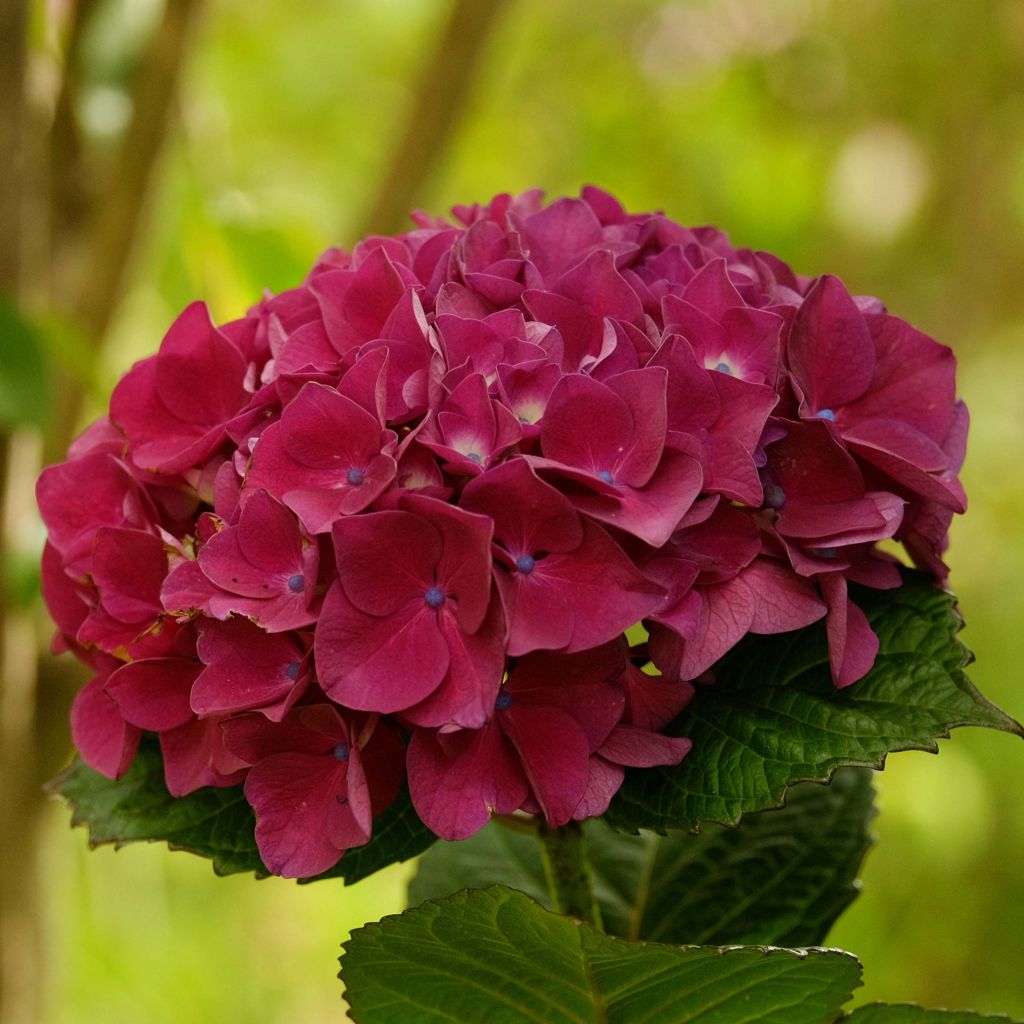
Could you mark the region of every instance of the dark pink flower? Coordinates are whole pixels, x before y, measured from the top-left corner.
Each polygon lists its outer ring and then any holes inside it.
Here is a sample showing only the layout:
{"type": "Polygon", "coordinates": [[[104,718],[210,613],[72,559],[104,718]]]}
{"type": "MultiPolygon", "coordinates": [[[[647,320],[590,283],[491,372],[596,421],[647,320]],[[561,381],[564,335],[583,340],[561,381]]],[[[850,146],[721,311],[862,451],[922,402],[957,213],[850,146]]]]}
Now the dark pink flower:
{"type": "Polygon", "coordinates": [[[664,543],[688,510],[701,490],[702,475],[699,463],[690,455],[666,446],[667,419],[666,398],[667,373],[661,368],[653,367],[616,376],[602,383],[574,373],[561,379],[547,404],[540,435],[543,458],[529,457],[540,471],[583,485],[572,490],[571,499],[578,510],[636,536],[655,547],[664,543]]]}
{"type": "Polygon", "coordinates": [[[417,436],[417,441],[441,458],[443,468],[451,473],[472,476],[480,473],[504,454],[522,438],[523,432],[515,416],[502,404],[489,397],[487,384],[481,374],[473,373],[463,379],[427,422],[417,436]]]}
{"type": "Polygon", "coordinates": [[[44,469],[36,486],[36,495],[41,514],[48,531],[50,544],[61,554],[66,570],[79,577],[89,571],[96,531],[103,526],[127,527],[146,530],[157,518],[155,507],[146,492],[118,459],[107,453],[96,453],[44,469]]]}
{"type": "Polygon", "coordinates": [[[495,526],[495,575],[509,621],[508,654],[515,656],[541,649],[559,649],[573,653],[611,641],[661,603],[662,590],[644,576],[604,530],[577,514],[568,498],[538,478],[526,460],[514,458],[472,481],[463,492],[461,507],[491,517],[495,526]]]}
{"type": "Polygon", "coordinates": [[[374,718],[362,725],[345,719],[329,704],[314,704],[294,709],[280,724],[270,729],[265,720],[239,719],[223,724],[226,743],[235,756],[252,765],[245,780],[245,795],[257,815],[256,838],[262,860],[273,873],[289,877],[310,877],[331,868],[347,849],[365,844],[371,837],[373,816],[382,812],[394,799],[401,780],[402,743],[390,727],[374,718]]]}
{"type": "Polygon", "coordinates": [[[291,512],[263,490],[253,493],[241,512],[237,523],[213,534],[201,548],[196,563],[183,562],[169,575],[162,592],[163,605],[171,612],[186,613],[200,609],[215,618],[224,619],[234,613],[248,616],[269,632],[283,632],[312,624],[317,617],[314,605],[319,564],[318,545],[305,536],[291,512]]]}
{"type": "Polygon", "coordinates": [[[686,286],[682,298],[670,295],[663,300],[661,313],[667,335],[677,333],[686,338],[702,368],[751,383],[774,387],[778,376],[780,337],[783,321],[774,313],[748,307],[729,279],[725,259],[714,259],[705,265],[686,286]]]}
{"type": "Polygon", "coordinates": [[[125,719],[116,702],[107,691],[106,686],[112,672],[116,671],[122,663],[106,656],[102,661],[102,669],[76,695],[71,708],[71,737],[86,764],[110,778],[119,778],[125,774],[134,759],[141,737],[141,730],[125,719]]]}
{"type": "Polygon", "coordinates": [[[721,371],[714,372],[700,367],[694,351],[682,338],[670,337],[653,356],[649,365],[664,366],[668,372],[667,395],[667,431],[689,435],[698,443],[703,477],[702,491],[709,493],[719,493],[733,500],[755,506],[760,505],[763,497],[755,456],[769,415],[779,400],[773,389],[721,371]]]}
{"type": "Polygon", "coordinates": [[[481,725],[488,715],[503,671],[505,635],[499,608],[491,595],[491,541],[494,527],[487,518],[450,507],[431,498],[409,496],[401,509],[339,519],[333,533],[339,576],[328,593],[316,632],[315,647],[319,677],[329,697],[358,710],[387,712],[402,711],[421,724],[440,725],[450,720],[469,727],[481,725]]]}
{"type": "Polygon", "coordinates": [[[605,318],[638,323],[644,311],[635,292],[616,268],[613,254],[606,249],[596,249],[586,258],[565,272],[545,290],[527,290],[522,297],[533,319],[557,327],[564,343],[563,368],[567,373],[578,372],[586,363],[600,352],[605,336],[605,318]]]}
{"type": "Polygon", "coordinates": [[[282,412],[280,420],[266,429],[254,447],[252,466],[246,478],[247,490],[263,489],[291,508],[311,534],[329,532],[335,519],[362,511],[388,487],[397,472],[394,456],[397,439],[392,431],[383,429],[378,419],[351,399],[324,385],[309,382],[282,412]]]}
{"type": "Polygon", "coordinates": [[[38,500],[49,534],[42,566],[42,592],[60,629],[54,649],[71,649],[95,674],[73,705],[74,734],[87,762],[115,777],[127,769],[143,730],[159,736],[170,793],[243,782],[257,814],[260,851],[274,872],[315,875],[371,835],[373,817],[392,800],[408,766],[413,802],[425,822],[447,839],[472,835],[495,812],[540,814],[552,825],[604,813],[628,769],[679,763],[690,741],[663,734],[717,662],[748,634],[792,632],[824,617],[833,681],[846,687],[870,671],[879,643],[848,587],[898,587],[901,572],[879,542],[901,541],[915,562],[942,580],[949,524],[966,502],[959,482],[967,425],[950,351],[830,277],[803,278],[774,256],[735,247],[721,230],[680,226],[661,213],[628,213],[612,195],[593,187],[546,205],[539,190],[454,209],[452,221],[417,213],[413,230],[324,252],[299,287],[265,298],[240,318],[216,328],[200,302],[182,312],[154,356],[135,365],[117,386],[110,407],[38,481],[38,500]],[[624,632],[640,621],[649,638],[630,647],[624,632]]]}
{"type": "Polygon", "coordinates": [[[814,284],[797,313],[786,350],[793,379],[799,395],[801,416],[825,420],[855,454],[888,476],[898,486],[959,513],[965,510],[966,500],[949,457],[942,445],[953,421],[955,361],[952,352],[895,317],[882,313],[863,313],[838,279],[825,275],[814,284]]]}
{"type": "Polygon", "coordinates": [[[497,696],[490,721],[481,729],[448,733],[416,729],[409,746],[408,767],[410,793],[421,819],[444,839],[465,839],[486,825],[491,809],[507,814],[531,798],[553,828],[571,819],[587,788],[590,758],[622,718],[625,697],[615,681],[624,668],[621,651],[615,644],[604,647],[574,655],[531,654],[518,662],[497,696]]]}
{"type": "Polygon", "coordinates": [[[299,635],[290,633],[268,633],[246,618],[233,617],[225,621],[207,620],[200,622],[197,652],[204,667],[193,683],[190,697],[191,709],[200,716],[258,710],[271,721],[280,721],[305,690],[310,680],[310,668],[307,649],[299,635]]]}
{"type": "Polygon", "coordinates": [[[116,387],[111,399],[111,418],[126,433],[129,459],[138,467],[168,474],[177,473],[203,462],[225,441],[225,423],[238,412],[248,398],[244,385],[246,359],[234,344],[213,325],[204,302],[191,304],[170,327],[157,355],[135,365],[116,387]]]}

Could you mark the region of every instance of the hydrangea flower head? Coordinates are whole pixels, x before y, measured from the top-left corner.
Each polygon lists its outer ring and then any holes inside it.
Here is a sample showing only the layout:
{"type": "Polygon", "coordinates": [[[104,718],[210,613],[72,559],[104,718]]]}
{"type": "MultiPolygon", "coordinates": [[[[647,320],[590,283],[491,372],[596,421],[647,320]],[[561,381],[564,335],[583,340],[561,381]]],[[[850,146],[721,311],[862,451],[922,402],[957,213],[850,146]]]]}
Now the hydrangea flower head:
{"type": "Polygon", "coordinates": [[[968,415],[956,398],[952,352],[830,276],[804,279],[771,255],[734,247],[717,229],[684,227],[659,213],[628,213],[613,196],[593,187],[545,205],[539,191],[456,208],[451,220],[416,215],[412,231],[325,252],[299,287],[263,299],[238,320],[216,326],[201,302],[182,312],[153,356],[135,365],[114,389],[109,414],[85,430],[63,463],[44,470],[36,490],[49,537],[43,560],[43,592],[58,627],[57,649],[70,649],[94,671],[72,708],[72,734],[87,764],[114,778],[127,771],[144,732],[159,737],[169,792],[182,796],[202,786],[241,786],[256,815],[256,841],[268,869],[289,876],[315,876],[373,836],[374,822],[406,784],[421,820],[446,840],[470,837],[495,813],[539,814],[552,827],[605,812],[627,770],[679,763],[691,743],[664,733],[721,657],[748,634],[788,633],[823,619],[835,686],[852,686],[871,669],[879,643],[848,586],[897,587],[897,564],[878,542],[901,540],[915,563],[942,580],[949,519],[966,506],[959,480],[968,415]]]}

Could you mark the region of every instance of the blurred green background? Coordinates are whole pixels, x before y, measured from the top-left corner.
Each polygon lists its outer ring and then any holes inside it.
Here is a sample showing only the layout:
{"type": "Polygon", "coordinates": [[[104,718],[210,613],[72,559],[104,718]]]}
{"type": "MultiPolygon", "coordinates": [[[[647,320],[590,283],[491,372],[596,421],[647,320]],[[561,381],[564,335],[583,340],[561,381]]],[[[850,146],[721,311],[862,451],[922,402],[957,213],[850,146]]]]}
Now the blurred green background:
{"type": "MultiPolygon", "coordinates": [[[[973,423],[965,480],[972,508],[953,529],[952,574],[977,658],[972,677],[988,697],[1019,717],[1024,713],[1024,534],[1019,527],[1024,491],[1019,452],[1024,434],[1024,4],[1019,0],[561,0],[301,0],[94,0],[76,4],[29,2],[23,138],[42,137],[49,184],[41,190],[22,164],[21,265],[5,282],[53,369],[50,438],[64,417],[96,414],[120,373],[156,348],[167,324],[189,300],[205,296],[218,319],[235,318],[266,289],[291,287],[325,246],[402,227],[397,213],[411,205],[432,211],[538,185],[554,197],[592,181],[618,194],[631,209],[661,208],[686,224],[715,223],[741,244],[776,252],[802,273],[834,272],[956,350],[973,423]],[[98,272],[90,230],[109,240],[118,230],[125,256],[112,284],[98,272]],[[144,174],[124,156],[124,139],[150,149],[144,174]],[[181,73],[159,75],[161,53],[171,52],[181,73]],[[115,213],[88,218],[105,196],[115,213]],[[67,394],[86,394],[81,415],[67,394]]],[[[353,888],[214,877],[206,862],[151,846],[89,853],[83,831],[69,832],[64,808],[46,805],[35,864],[41,896],[36,982],[6,1004],[2,1024],[316,1022],[342,1018],[335,959],[348,929],[403,907],[404,865],[353,888]]],[[[879,777],[878,843],[863,871],[863,893],[829,940],[861,956],[867,981],[857,997],[1024,1014],[1024,748],[1005,734],[964,731],[943,743],[942,755],[897,754],[879,777]]],[[[41,454],[36,403],[18,412],[25,370],[0,349],[0,418],[9,438],[6,531],[7,666],[45,625],[34,597],[33,569],[43,538],[27,498],[41,454]]],[[[52,680],[35,698],[51,761],[66,756],[66,729],[52,680]]],[[[32,964],[8,933],[5,967],[24,979],[32,964]]],[[[8,681],[6,731],[18,728],[21,691],[8,681]]]]}

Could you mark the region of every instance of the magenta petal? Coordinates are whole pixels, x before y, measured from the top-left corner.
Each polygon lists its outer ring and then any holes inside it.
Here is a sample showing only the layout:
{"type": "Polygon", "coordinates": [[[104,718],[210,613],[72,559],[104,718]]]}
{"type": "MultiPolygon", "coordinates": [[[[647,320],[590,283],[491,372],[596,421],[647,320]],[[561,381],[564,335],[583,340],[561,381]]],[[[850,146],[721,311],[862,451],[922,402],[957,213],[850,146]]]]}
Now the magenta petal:
{"type": "Polygon", "coordinates": [[[578,549],[568,553],[552,553],[536,563],[529,574],[514,572],[515,611],[510,628],[509,654],[516,655],[551,645],[533,641],[545,638],[543,616],[549,609],[556,621],[568,618],[571,623],[571,636],[562,646],[569,652],[592,648],[611,640],[654,610],[663,600],[663,589],[645,577],[603,529],[584,520],[584,538],[578,549]]]}
{"type": "Polygon", "coordinates": [[[835,502],[854,501],[863,498],[865,490],[863,477],[855,461],[842,444],[836,440],[824,422],[819,420],[804,422],[780,421],[786,432],[782,438],[767,445],[768,468],[774,480],[784,491],[787,506],[798,502],[822,507],[835,502]]]}
{"type": "Polygon", "coordinates": [[[788,352],[790,366],[799,385],[814,413],[850,403],[861,397],[870,386],[875,366],[874,345],[864,317],[840,281],[830,274],[818,279],[807,295],[796,316],[789,339],[788,352]]]}
{"type": "Polygon", "coordinates": [[[381,428],[377,419],[354,401],[321,384],[308,383],[284,410],[281,419],[285,450],[296,463],[313,469],[334,470],[340,479],[351,464],[369,452],[379,452],[381,444],[381,428]]]}
{"type": "Polygon", "coordinates": [[[682,711],[693,697],[695,690],[692,684],[670,676],[648,675],[630,664],[623,678],[626,694],[626,712],[623,718],[624,724],[629,724],[646,731],[657,731],[662,729],[682,711]]]}
{"type": "Polygon", "coordinates": [[[876,361],[875,373],[869,390],[855,402],[846,406],[844,416],[852,424],[874,419],[888,419],[894,416],[937,442],[941,442],[949,425],[955,398],[955,360],[952,351],[894,316],[884,314],[865,317],[875,345],[876,361]]]}
{"type": "Polygon", "coordinates": [[[590,753],[597,749],[621,718],[625,707],[625,696],[618,682],[626,668],[625,643],[612,642],[593,649],[569,655],[559,653],[537,652],[520,659],[509,674],[505,688],[514,705],[557,709],[569,715],[583,731],[590,753]]]}
{"type": "Polygon", "coordinates": [[[505,665],[505,625],[501,601],[493,600],[488,615],[481,627],[473,634],[462,632],[451,615],[439,614],[439,623],[448,651],[449,659],[447,671],[440,685],[421,702],[405,710],[405,717],[416,725],[440,727],[453,722],[463,728],[479,728],[489,718],[500,685],[505,665]]]}
{"type": "Polygon", "coordinates": [[[437,529],[425,519],[405,511],[383,511],[345,518],[335,523],[333,530],[334,547],[340,571],[340,580],[346,596],[358,609],[373,615],[388,616],[414,597],[420,599],[433,584],[435,571],[443,553],[443,540],[437,529]]]}
{"type": "MultiPolygon", "coordinates": [[[[869,498],[865,497],[860,499],[816,505],[787,500],[775,526],[779,534],[785,537],[808,539],[842,536],[847,534],[861,536],[867,539],[878,539],[886,535],[889,521],[881,512],[877,503],[869,498]]],[[[888,535],[896,530],[894,524],[888,535]]]]}
{"type": "Polygon", "coordinates": [[[197,611],[205,606],[216,591],[215,587],[203,573],[195,560],[181,562],[168,574],[161,589],[161,603],[168,612],[187,614],[197,611]]]}
{"type": "Polygon", "coordinates": [[[887,452],[923,471],[941,473],[949,467],[948,456],[938,444],[914,428],[896,419],[873,419],[861,421],[843,431],[844,439],[887,452]]]}
{"type": "Polygon", "coordinates": [[[954,471],[942,472],[948,464],[946,454],[918,433],[915,438],[913,429],[905,426],[901,431],[890,434],[873,429],[870,424],[863,424],[851,429],[846,439],[851,449],[865,460],[884,472],[899,484],[957,513],[966,511],[966,496],[954,471]],[[928,465],[940,467],[939,471],[929,471],[928,465]]]}
{"type": "Polygon", "coordinates": [[[465,839],[479,831],[489,821],[491,810],[504,815],[518,809],[528,794],[527,780],[513,749],[497,724],[493,722],[478,730],[465,730],[441,736],[431,730],[416,729],[408,747],[407,763],[410,794],[418,815],[439,837],[450,841],[465,839]]]}
{"type": "Polygon", "coordinates": [[[643,313],[642,306],[634,290],[619,272],[615,265],[615,256],[607,247],[594,251],[564,273],[553,286],[553,291],[576,303],[596,319],[610,317],[628,322],[638,321],[643,313]]]}
{"type": "Polygon", "coordinates": [[[154,620],[162,611],[160,589],[168,570],[168,559],[162,540],[154,535],[140,530],[106,527],[97,530],[93,556],[92,578],[99,591],[102,605],[114,618],[126,623],[139,623],[154,620]]]}
{"type": "Polygon", "coordinates": [[[372,251],[357,270],[330,271],[317,276],[310,286],[320,302],[324,323],[331,341],[338,353],[344,354],[362,342],[379,337],[385,322],[406,289],[401,277],[382,247],[372,251]]]}
{"type": "Polygon", "coordinates": [[[683,679],[694,679],[699,676],[736,645],[750,629],[758,598],[740,576],[721,584],[696,588],[702,599],[696,635],[686,643],[679,673],[683,679]]]}
{"type": "Polygon", "coordinates": [[[103,526],[145,528],[157,517],[151,502],[121,462],[109,454],[100,453],[45,468],[36,484],[36,497],[43,520],[47,527],[50,542],[64,557],[66,567],[72,568],[71,562],[90,554],[97,529],[103,526]]]}
{"type": "Polygon", "coordinates": [[[247,396],[242,385],[245,369],[245,359],[236,347],[214,326],[205,302],[194,302],[185,309],[168,331],[161,345],[157,359],[156,391],[161,402],[179,418],[188,422],[214,425],[222,423],[235,413],[247,396]]]}
{"type": "Polygon", "coordinates": [[[867,674],[873,666],[879,647],[879,641],[862,610],[849,600],[846,581],[840,573],[831,573],[820,576],[822,590],[829,607],[827,625],[829,656],[833,679],[838,688],[849,686],[867,674]]]}
{"type": "Polygon", "coordinates": [[[750,627],[751,632],[761,634],[775,634],[800,629],[822,618],[827,610],[812,582],[795,574],[784,564],[760,557],[742,573],[743,581],[757,597],[750,627]]]}
{"type": "Polygon", "coordinates": [[[536,551],[566,552],[578,549],[583,537],[580,520],[570,501],[555,488],[538,477],[528,462],[521,458],[512,458],[470,481],[463,490],[461,504],[465,509],[488,516],[494,521],[494,537],[513,554],[529,554],[536,551]]]}
{"type": "Polygon", "coordinates": [[[634,427],[633,417],[625,401],[604,385],[585,376],[574,374],[561,378],[548,401],[541,429],[541,447],[546,458],[580,468],[597,475],[603,472],[611,473],[621,453],[632,445],[634,427]]]}
{"type": "Polygon", "coordinates": [[[581,820],[602,815],[607,811],[613,797],[621,786],[625,774],[623,768],[606,760],[597,754],[589,759],[587,787],[573,814],[574,820],[581,820]]]}
{"type": "Polygon", "coordinates": [[[701,491],[703,476],[699,463],[689,455],[668,448],[655,475],[644,488],[620,487],[618,498],[601,495],[573,495],[573,502],[579,510],[609,525],[617,527],[639,538],[654,547],[661,547],[672,534],[701,491]]]}
{"type": "Polygon", "coordinates": [[[558,827],[570,820],[587,787],[590,747],[580,727],[569,714],[554,708],[517,704],[513,699],[513,706],[500,714],[501,726],[519,754],[533,793],[551,827],[558,827]]]}
{"type": "MultiPolygon", "coordinates": [[[[257,820],[255,835],[262,860],[273,873],[286,877],[309,877],[327,870],[339,860],[343,851],[331,841],[330,833],[340,817],[350,814],[339,801],[348,800],[346,784],[350,761],[359,754],[353,750],[347,763],[328,756],[313,756],[301,753],[280,753],[262,760],[249,771],[245,784],[245,796],[255,811],[257,820]]],[[[360,845],[369,839],[369,828],[364,833],[348,836],[358,841],[351,845],[360,845]]]]}
{"type": "Polygon", "coordinates": [[[235,618],[224,622],[208,621],[201,625],[197,649],[204,666],[191,689],[191,709],[200,716],[260,709],[271,721],[279,721],[304,688],[309,676],[302,666],[304,653],[291,634],[269,634],[246,619],[235,618]]]}
{"type": "Polygon", "coordinates": [[[261,714],[245,714],[223,718],[221,722],[221,731],[226,749],[247,764],[254,764],[273,754],[288,752],[322,755],[332,752],[339,742],[351,743],[350,729],[334,704],[314,703],[292,708],[280,722],[271,722],[261,714]]]}
{"type": "Polygon", "coordinates": [[[661,459],[667,432],[666,392],[667,372],[655,365],[614,375],[606,380],[606,386],[624,401],[632,414],[634,427],[630,445],[620,456],[615,464],[614,474],[617,480],[632,487],[642,487],[651,479],[661,459]]]}
{"type": "Polygon", "coordinates": [[[703,266],[687,285],[683,294],[686,301],[703,310],[716,319],[720,318],[728,309],[746,305],[729,278],[727,261],[722,258],[710,260],[703,266]]]}
{"type": "Polygon", "coordinates": [[[199,552],[198,561],[203,572],[218,589],[204,606],[213,617],[224,618],[233,611],[255,618],[270,632],[280,632],[310,624],[317,617],[312,605],[315,595],[319,558],[318,546],[304,537],[293,514],[265,491],[254,492],[244,507],[236,524],[212,536],[199,552]]]}
{"type": "Polygon", "coordinates": [[[525,249],[542,275],[550,278],[570,268],[591,247],[602,243],[604,236],[599,222],[590,207],[581,200],[563,197],[523,220],[518,229],[525,249]]]}
{"type": "Polygon", "coordinates": [[[142,732],[123,718],[117,704],[105,691],[106,674],[94,678],[76,694],[71,710],[71,730],[74,743],[86,764],[110,778],[116,779],[123,776],[133,762],[142,732]]]}
{"type": "Polygon", "coordinates": [[[183,725],[193,717],[189,699],[191,688],[202,666],[197,662],[180,658],[154,658],[128,663],[112,674],[108,686],[109,693],[116,702],[124,718],[143,729],[161,732],[183,725]]]}
{"type": "Polygon", "coordinates": [[[535,650],[558,650],[566,647],[572,639],[576,621],[572,598],[560,587],[547,585],[535,573],[528,577],[521,573],[496,570],[496,581],[509,622],[508,654],[515,656],[535,650]]]}
{"type": "MultiPolygon", "coordinates": [[[[47,608],[59,631],[67,637],[73,637],[78,631],[90,610],[86,602],[87,588],[74,580],[64,571],[60,554],[54,546],[48,542],[44,546],[41,564],[41,589],[47,608]]],[[[59,635],[54,642],[59,645],[66,642],[59,635]]],[[[55,647],[54,653],[60,653],[55,647]]]]}
{"type": "MultiPolygon", "coordinates": [[[[371,791],[362,760],[362,753],[357,746],[351,753],[347,762],[346,795],[337,797],[324,822],[328,838],[337,849],[344,851],[364,844],[371,836],[374,810],[371,795],[371,791]]],[[[404,747],[399,744],[397,752],[400,759],[404,752],[404,747]]]]}
{"type": "Polygon", "coordinates": [[[666,736],[627,725],[618,725],[609,735],[598,751],[601,756],[616,764],[632,767],[647,767],[678,764],[692,748],[691,739],[666,736]]]}
{"type": "Polygon", "coordinates": [[[721,413],[721,399],[710,372],[699,365],[690,344],[681,336],[670,334],[652,357],[649,365],[664,366],[668,372],[667,385],[667,429],[691,433],[703,428],[709,428],[716,422],[721,413]]]}
{"type": "Polygon", "coordinates": [[[326,693],[340,704],[354,709],[390,713],[410,707],[427,697],[444,679],[450,660],[448,646],[437,624],[437,614],[420,599],[415,599],[387,617],[369,615],[355,607],[347,598],[340,582],[334,582],[326,596],[315,636],[315,655],[320,681],[326,693]]]}
{"type": "Polygon", "coordinates": [[[165,785],[172,796],[184,796],[204,786],[228,787],[238,784],[245,776],[248,765],[231,754],[224,746],[219,717],[211,717],[203,720],[192,720],[181,726],[159,734],[159,738],[164,762],[165,785]]]}
{"type": "Polygon", "coordinates": [[[179,472],[203,462],[225,438],[225,424],[243,406],[248,396],[244,386],[246,358],[225,335],[214,327],[204,303],[192,303],[169,329],[157,356],[136,364],[116,387],[111,398],[111,418],[126,432],[132,461],[140,467],[169,474],[179,472]]]}
{"type": "Polygon", "coordinates": [[[401,506],[430,521],[441,536],[443,545],[441,557],[436,568],[436,583],[453,601],[461,630],[472,634],[479,628],[487,613],[491,597],[491,544],[493,537],[493,523],[489,517],[472,513],[426,496],[409,495],[402,498],[401,506]]]}

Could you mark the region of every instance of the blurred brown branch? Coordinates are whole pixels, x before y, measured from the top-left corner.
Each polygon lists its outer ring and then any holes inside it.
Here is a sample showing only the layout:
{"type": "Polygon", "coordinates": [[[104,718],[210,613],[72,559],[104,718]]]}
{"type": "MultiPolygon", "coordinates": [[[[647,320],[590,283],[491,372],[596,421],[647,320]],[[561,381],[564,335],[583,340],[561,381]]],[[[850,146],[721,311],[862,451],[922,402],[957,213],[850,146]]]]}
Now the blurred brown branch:
{"type": "MultiPolygon", "coordinates": [[[[139,57],[132,93],[132,118],[112,157],[96,152],[75,118],[81,86],[82,36],[103,0],[79,0],[67,14],[63,74],[50,118],[28,104],[30,0],[0,0],[0,273],[0,294],[26,307],[30,273],[33,297],[46,301],[73,323],[91,353],[98,352],[120,299],[170,125],[180,77],[200,0],[167,0],[161,20],[139,57]]],[[[67,709],[79,667],[41,654],[32,608],[16,607],[4,592],[5,577],[0,574],[0,789],[2,870],[0,874],[0,1023],[31,1024],[38,1019],[44,987],[38,906],[37,837],[42,798],[41,785],[67,755],[67,709]]],[[[0,565],[6,566],[28,503],[40,465],[39,437],[27,430],[0,438],[0,565]]],[[[54,417],[46,438],[43,461],[61,458],[78,425],[84,393],[80,379],[54,368],[54,417]]]]}
{"type": "MultiPolygon", "coordinates": [[[[13,1022],[30,1021],[35,1010],[32,989],[22,980],[36,961],[38,940],[33,919],[33,899],[24,891],[27,879],[30,893],[35,888],[32,858],[33,834],[23,835],[22,818],[26,808],[26,794],[33,781],[26,755],[31,754],[29,733],[25,726],[31,712],[21,707],[24,688],[8,676],[15,654],[16,633],[8,628],[9,595],[6,573],[0,573],[0,793],[0,862],[4,866],[0,874],[0,1020],[13,1022]]],[[[13,301],[20,291],[26,106],[23,85],[25,77],[29,7],[27,0],[0,0],[0,215],[0,295],[13,301]]],[[[5,491],[11,459],[11,436],[0,430],[0,567],[7,566],[9,555],[6,530],[8,503],[5,491]]]]}
{"type": "MultiPolygon", "coordinates": [[[[132,90],[132,116],[116,154],[102,178],[83,196],[81,182],[71,182],[83,207],[80,213],[73,205],[57,206],[64,218],[57,222],[73,239],[80,221],[84,235],[71,273],[67,310],[94,350],[98,349],[114,314],[141,228],[159,157],[168,134],[178,90],[179,77],[200,0],[172,0],[166,4],[162,18],[141,61],[139,74],[132,90]]],[[[70,442],[81,411],[82,392],[76,381],[64,380],[59,387],[58,419],[49,433],[45,462],[60,458],[70,442]]],[[[63,126],[64,143],[52,152],[74,154],[74,130],[63,126]]],[[[72,88],[78,56],[73,52],[69,54],[72,88]]]]}
{"type": "Polygon", "coordinates": [[[475,73],[490,36],[500,17],[511,5],[511,0],[454,0],[444,31],[439,34],[432,54],[422,69],[406,124],[376,195],[356,236],[402,231],[408,225],[408,215],[445,154],[466,110],[475,73]]]}

